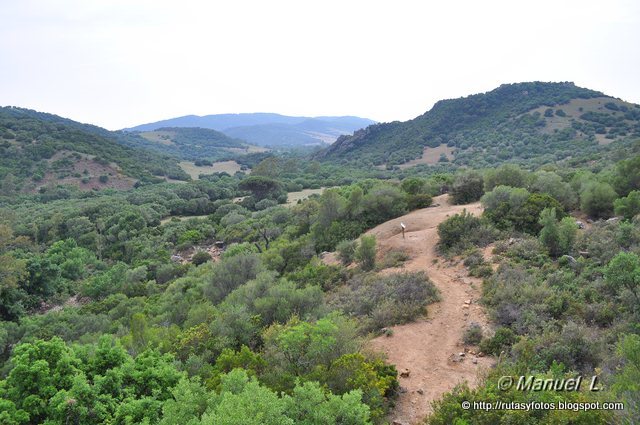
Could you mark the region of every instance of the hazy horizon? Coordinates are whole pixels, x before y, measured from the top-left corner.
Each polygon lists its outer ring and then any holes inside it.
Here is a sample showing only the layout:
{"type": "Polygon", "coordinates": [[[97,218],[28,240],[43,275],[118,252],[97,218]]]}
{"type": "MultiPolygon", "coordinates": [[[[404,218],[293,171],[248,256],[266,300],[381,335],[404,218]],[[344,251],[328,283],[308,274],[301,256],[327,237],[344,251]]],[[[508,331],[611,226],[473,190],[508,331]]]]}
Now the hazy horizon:
{"type": "Polygon", "coordinates": [[[0,31],[0,105],[26,107],[101,126],[114,130],[181,116],[263,112],[294,116],[356,116],[383,122],[412,119],[430,109],[436,101],[489,91],[502,84],[530,81],[566,81],[640,104],[640,86],[637,82],[640,5],[632,1],[594,2],[537,2],[535,7],[504,1],[425,4],[413,1],[391,4],[379,1],[323,2],[274,1],[202,2],[137,1],[83,2],[79,0],[53,0],[44,4],[30,0],[2,5],[5,22],[0,31]]]}

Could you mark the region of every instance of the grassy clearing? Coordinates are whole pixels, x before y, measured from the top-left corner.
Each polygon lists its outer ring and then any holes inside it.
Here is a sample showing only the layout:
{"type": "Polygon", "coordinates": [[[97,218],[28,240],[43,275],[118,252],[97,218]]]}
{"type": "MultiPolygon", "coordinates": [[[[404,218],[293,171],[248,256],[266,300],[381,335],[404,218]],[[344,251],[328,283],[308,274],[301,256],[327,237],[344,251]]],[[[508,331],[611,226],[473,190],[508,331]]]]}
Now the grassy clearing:
{"type": "Polygon", "coordinates": [[[398,166],[402,169],[410,168],[417,165],[424,164],[434,164],[438,163],[441,156],[443,153],[450,161],[454,158],[453,154],[454,148],[450,147],[445,144],[442,144],[436,148],[426,147],[425,146],[422,157],[414,160],[409,161],[405,163],[398,166]]]}
{"type": "Polygon", "coordinates": [[[232,161],[224,161],[216,162],[211,166],[196,166],[193,162],[187,161],[180,161],[179,166],[194,179],[198,179],[199,175],[204,174],[204,175],[217,173],[220,172],[225,172],[232,175],[241,170],[241,166],[236,161],[230,160],[232,161]]]}
{"type": "Polygon", "coordinates": [[[207,215],[198,215],[196,216],[170,216],[165,218],[161,220],[160,224],[163,225],[171,221],[175,218],[176,219],[180,221],[191,219],[199,219],[206,218],[209,216],[207,215]]]}
{"type": "Polygon", "coordinates": [[[296,204],[299,200],[303,200],[314,194],[321,194],[327,189],[323,187],[316,189],[305,189],[301,191],[293,192],[289,192],[287,198],[287,204],[296,204]]]}

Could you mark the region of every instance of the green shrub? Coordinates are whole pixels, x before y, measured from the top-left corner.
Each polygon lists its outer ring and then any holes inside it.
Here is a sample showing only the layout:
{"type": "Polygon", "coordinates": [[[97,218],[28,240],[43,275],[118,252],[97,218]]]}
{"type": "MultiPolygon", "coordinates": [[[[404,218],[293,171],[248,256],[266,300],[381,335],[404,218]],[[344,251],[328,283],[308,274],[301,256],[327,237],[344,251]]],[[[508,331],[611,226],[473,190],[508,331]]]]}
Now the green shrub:
{"type": "Polygon", "coordinates": [[[466,254],[463,264],[469,269],[469,274],[470,276],[482,278],[490,276],[493,272],[491,265],[485,262],[483,254],[477,249],[473,249],[466,254]]]}
{"type": "Polygon", "coordinates": [[[408,322],[425,313],[425,307],[429,304],[438,300],[437,290],[424,273],[402,273],[383,276],[372,274],[362,274],[354,276],[345,286],[338,288],[329,295],[329,303],[350,315],[361,317],[364,322],[363,326],[366,331],[374,331],[385,327],[408,322]]]}
{"type": "Polygon", "coordinates": [[[376,239],[374,235],[366,235],[361,237],[359,246],[355,249],[355,257],[359,264],[361,268],[365,271],[373,270],[375,266],[376,256],[376,239]]]}
{"type": "Polygon", "coordinates": [[[491,169],[485,172],[484,177],[484,190],[487,192],[492,190],[498,186],[507,186],[517,188],[522,188],[527,186],[528,174],[525,170],[520,169],[517,165],[509,164],[505,164],[496,169],[491,169]]]}
{"type": "Polygon", "coordinates": [[[342,264],[346,266],[350,264],[354,261],[356,255],[356,251],[358,247],[358,242],[354,240],[350,241],[344,240],[337,245],[336,248],[338,255],[338,257],[342,264]]]}
{"type": "Polygon", "coordinates": [[[465,209],[461,214],[457,214],[449,218],[438,225],[438,232],[439,238],[438,246],[444,250],[448,250],[456,246],[465,244],[469,235],[476,229],[480,227],[481,223],[480,219],[469,213],[465,209]]]}
{"type": "Polygon", "coordinates": [[[407,196],[407,206],[409,210],[413,210],[417,209],[426,208],[431,205],[433,201],[432,197],[428,194],[423,193],[419,194],[411,195],[407,196]]]}
{"type": "Polygon", "coordinates": [[[614,200],[618,197],[612,186],[607,183],[595,182],[590,182],[585,185],[580,193],[580,197],[581,209],[590,216],[594,218],[605,218],[610,217],[613,213],[613,206],[614,200]]]}
{"type": "Polygon", "coordinates": [[[398,250],[392,250],[387,252],[384,256],[381,264],[380,265],[380,269],[391,268],[399,267],[410,258],[406,252],[398,250]]]}
{"type": "Polygon", "coordinates": [[[483,189],[484,182],[481,174],[475,171],[471,171],[457,176],[454,182],[450,192],[453,204],[465,204],[477,201],[481,198],[484,192],[483,189]]]}
{"type": "Polygon", "coordinates": [[[514,344],[518,341],[518,337],[510,328],[500,327],[496,331],[493,337],[484,339],[480,342],[479,349],[486,354],[495,355],[499,355],[503,351],[507,351],[514,344]]]}
{"type": "Polygon", "coordinates": [[[559,201],[567,211],[574,209],[577,205],[577,197],[575,192],[568,183],[564,182],[560,176],[554,172],[544,171],[539,171],[534,174],[533,179],[529,187],[531,191],[541,193],[546,193],[559,201]]]}
{"type": "Polygon", "coordinates": [[[632,295],[638,304],[636,308],[640,305],[640,256],[634,253],[620,252],[610,261],[605,270],[605,276],[607,283],[613,287],[615,291],[619,293],[626,290],[632,295]]]}
{"type": "Polygon", "coordinates": [[[640,190],[640,156],[637,155],[629,159],[618,162],[612,177],[612,183],[617,193],[622,196],[627,196],[632,190],[640,190]]]}
{"type": "Polygon", "coordinates": [[[614,200],[614,210],[616,215],[620,215],[629,220],[638,214],[640,214],[640,191],[635,190],[630,192],[628,196],[614,200]]]}
{"type": "Polygon", "coordinates": [[[481,325],[475,322],[474,322],[464,331],[463,338],[463,343],[470,345],[477,345],[482,339],[483,335],[483,331],[481,325]]]}
{"type": "Polygon", "coordinates": [[[505,186],[498,186],[491,192],[484,195],[482,199],[482,203],[485,208],[484,215],[500,229],[514,229],[521,232],[537,235],[541,228],[539,221],[540,213],[546,208],[555,208],[558,218],[562,218],[566,215],[562,206],[556,199],[545,193],[535,193],[531,194],[527,190],[518,188],[512,188],[505,186]]]}
{"type": "MultiPolygon", "coordinates": [[[[510,424],[544,425],[549,424],[599,424],[616,423],[614,412],[602,410],[583,410],[577,411],[554,409],[495,409],[473,408],[475,402],[486,403],[489,407],[499,402],[508,404],[512,403],[523,406],[531,404],[539,405],[545,403],[563,401],[575,406],[581,404],[588,405],[602,399],[598,392],[578,391],[553,392],[549,391],[519,391],[514,387],[506,392],[496,384],[502,376],[518,376],[523,374],[521,369],[511,366],[505,366],[501,365],[491,371],[479,386],[472,390],[465,384],[457,386],[433,404],[433,413],[427,418],[425,423],[429,425],[464,425],[468,424],[479,425],[510,424]],[[465,403],[470,403],[471,408],[464,409],[465,403]]],[[[542,379],[552,379],[574,377],[553,371],[546,372],[537,371],[528,373],[542,379]]]]}
{"type": "Polygon", "coordinates": [[[240,254],[229,258],[225,258],[213,266],[212,273],[207,278],[207,280],[203,288],[203,292],[205,296],[215,303],[219,302],[226,296],[235,289],[253,279],[261,272],[265,270],[259,257],[254,254],[249,253],[245,254],[240,254]]]}
{"type": "Polygon", "coordinates": [[[574,219],[570,217],[565,217],[559,223],[556,217],[556,212],[554,208],[543,210],[540,215],[540,223],[542,227],[539,236],[541,243],[546,246],[549,253],[552,257],[558,257],[561,255],[569,253],[573,247],[577,232],[577,226],[574,219]]]}
{"type": "Polygon", "coordinates": [[[205,263],[212,260],[212,258],[210,254],[204,251],[198,251],[193,255],[192,259],[192,263],[197,266],[205,263]]]}

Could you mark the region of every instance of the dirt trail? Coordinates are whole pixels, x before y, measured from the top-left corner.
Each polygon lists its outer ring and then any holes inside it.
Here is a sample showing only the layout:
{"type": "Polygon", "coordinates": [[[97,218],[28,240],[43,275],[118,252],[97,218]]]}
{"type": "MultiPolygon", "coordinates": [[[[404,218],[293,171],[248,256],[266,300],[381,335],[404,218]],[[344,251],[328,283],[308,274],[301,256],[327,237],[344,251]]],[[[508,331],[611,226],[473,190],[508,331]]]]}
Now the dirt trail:
{"type": "Polygon", "coordinates": [[[457,384],[466,381],[473,387],[480,372],[494,365],[493,359],[466,353],[462,358],[458,355],[465,351],[462,341],[463,333],[470,323],[476,322],[488,329],[487,320],[481,307],[477,302],[480,297],[481,280],[469,277],[462,265],[449,264],[436,254],[435,247],[437,240],[437,225],[451,215],[458,213],[464,209],[476,215],[482,211],[479,203],[460,206],[449,204],[447,194],[434,198],[436,206],[416,211],[385,223],[366,233],[377,235],[379,255],[394,249],[404,250],[412,257],[399,269],[386,269],[383,273],[393,273],[401,271],[425,271],[440,291],[441,301],[428,307],[428,317],[409,324],[392,327],[394,335],[377,337],[369,343],[373,350],[386,353],[389,362],[396,365],[399,372],[409,369],[410,376],[399,378],[401,387],[407,391],[400,394],[396,407],[389,418],[392,423],[409,424],[419,423],[431,410],[431,402],[438,399],[457,384]],[[405,239],[402,238],[400,223],[406,224],[405,239]]]}

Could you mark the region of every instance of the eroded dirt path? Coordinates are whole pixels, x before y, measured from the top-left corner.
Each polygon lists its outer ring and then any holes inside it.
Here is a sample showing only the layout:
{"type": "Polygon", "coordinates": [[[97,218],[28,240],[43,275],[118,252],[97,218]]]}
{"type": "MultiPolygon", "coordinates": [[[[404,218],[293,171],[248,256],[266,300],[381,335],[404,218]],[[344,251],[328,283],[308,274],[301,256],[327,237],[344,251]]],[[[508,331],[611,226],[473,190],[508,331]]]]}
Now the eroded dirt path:
{"type": "Polygon", "coordinates": [[[449,264],[436,254],[437,226],[449,216],[466,210],[478,216],[482,210],[480,204],[476,203],[462,206],[450,205],[446,194],[433,199],[438,206],[416,211],[385,223],[366,233],[376,235],[378,243],[378,255],[394,249],[404,250],[412,257],[400,269],[385,269],[382,273],[396,273],[400,271],[425,271],[440,292],[441,301],[428,307],[428,317],[412,323],[392,327],[393,335],[377,337],[370,342],[370,348],[386,354],[390,363],[395,364],[399,372],[409,369],[409,377],[399,377],[401,387],[406,391],[400,394],[396,407],[389,418],[392,423],[411,424],[419,423],[431,410],[431,403],[458,384],[466,381],[473,387],[480,373],[493,365],[493,359],[468,353],[463,356],[458,355],[464,351],[462,340],[464,331],[473,321],[488,329],[487,319],[482,308],[477,302],[480,297],[481,279],[469,278],[463,265],[449,264]],[[405,239],[402,238],[400,223],[406,224],[405,239]]]}

